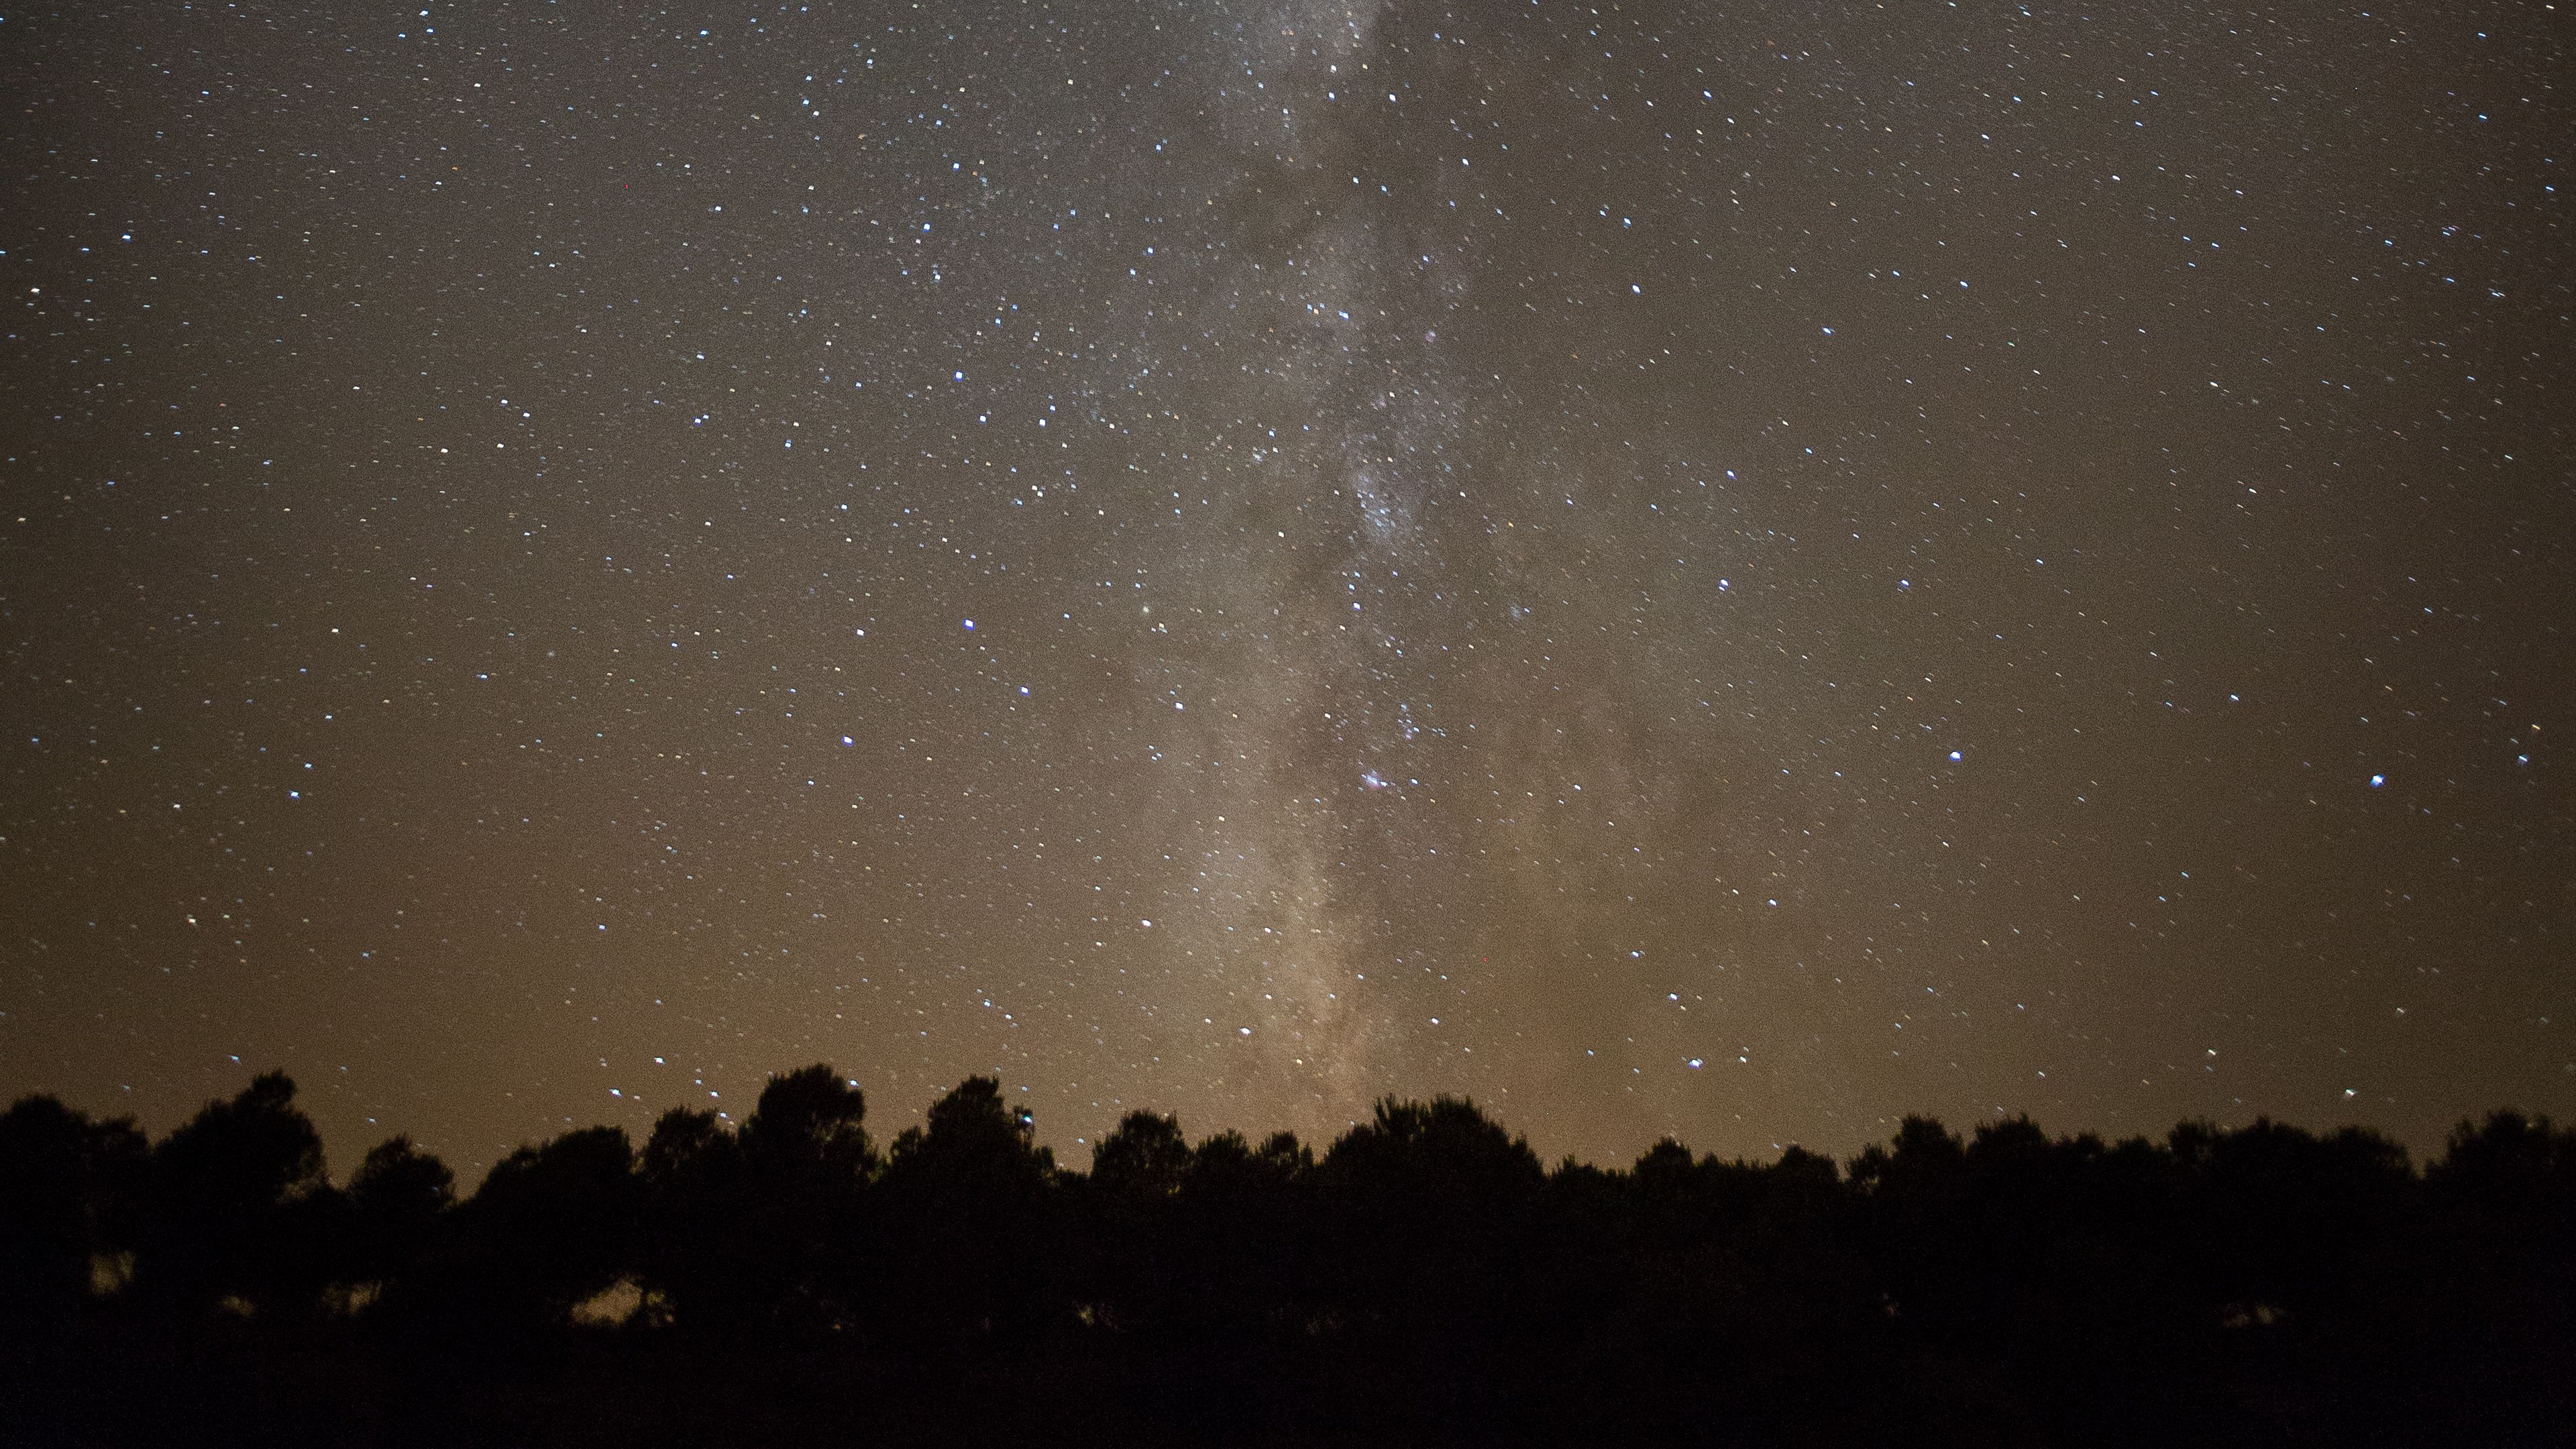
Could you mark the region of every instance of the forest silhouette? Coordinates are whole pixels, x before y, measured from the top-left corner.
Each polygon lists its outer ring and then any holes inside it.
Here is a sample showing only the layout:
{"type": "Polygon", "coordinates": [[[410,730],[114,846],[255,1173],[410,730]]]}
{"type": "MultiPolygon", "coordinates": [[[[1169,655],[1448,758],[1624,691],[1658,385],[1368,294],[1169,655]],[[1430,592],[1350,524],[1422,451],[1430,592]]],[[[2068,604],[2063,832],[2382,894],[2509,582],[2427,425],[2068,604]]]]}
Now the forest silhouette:
{"type": "Polygon", "coordinates": [[[705,1110],[666,1111],[639,1150],[620,1127],[586,1127],[512,1152],[467,1196],[441,1161],[397,1135],[335,1184],[290,1078],[271,1072],[160,1139],[38,1094],[0,1114],[0,1432],[9,1444],[909,1443],[2550,1444],[2576,1430],[2576,1134],[2512,1111],[2461,1125],[2426,1169],[2374,1132],[2184,1123],[2162,1140],[2048,1136],[2026,1119],[1986,1121],[1965,1138],[1922,1116],[1844,1164],[1794,1147],[1770,1163],[1720,1160],[1663,1140],[1625,1169],[1546,1163],[1469,1100],[1386,1101],[1319,1153],[1290,1134],[1188,1138],[1175,1117],[1133,1111],[1097,1147],[1088,1173],[1061,1168],[991,1078],[969,1077],[879,1151],[858,1086],[821,1064],[773,1077],[738,1130],[705,1110]]]}

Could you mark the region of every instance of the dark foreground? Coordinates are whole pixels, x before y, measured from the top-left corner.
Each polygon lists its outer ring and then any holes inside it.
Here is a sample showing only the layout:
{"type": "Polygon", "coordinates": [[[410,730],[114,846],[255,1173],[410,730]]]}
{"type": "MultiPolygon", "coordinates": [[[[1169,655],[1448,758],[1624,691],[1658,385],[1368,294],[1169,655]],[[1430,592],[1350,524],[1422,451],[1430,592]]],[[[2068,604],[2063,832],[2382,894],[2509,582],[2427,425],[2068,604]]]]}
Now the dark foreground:
{"type": "Polygon", "coordinates": [[[1775,1164],[1721,1163],[1666,1142],[1623,1171],[1542,1163],[1467,1102],[1389,1103],[1324,1151],[1226,1134],[1190,1145],[1172,1119],[1133,1114],[1081,1174],[1059,1169],[986,1079],[966,1082],[879,1156],[856,1089],[819,1066],[775,1079],[739,1132],[701,1113],[668,1113],[639,1153],[616,1129],[577,1131],[512,1155],[461,1201],[444,1166],[395,1138],[336,1186],[284,1077],[267,1077],[158,1142],[35,1097],[0,1115],[0,1444],[1431,1444],[1653,1442],[1773,1444],[2576,1444],[2576,1135],[2508,1112],[2464,1127],[2424,1171],[2372,1133],[2182,1126],[2163,1141],[2047,1137],[2025,1121],[1991,1123],[1964,1140],[1921,1118],[1844,1166],[1794,1149],[1775,1164]]]}

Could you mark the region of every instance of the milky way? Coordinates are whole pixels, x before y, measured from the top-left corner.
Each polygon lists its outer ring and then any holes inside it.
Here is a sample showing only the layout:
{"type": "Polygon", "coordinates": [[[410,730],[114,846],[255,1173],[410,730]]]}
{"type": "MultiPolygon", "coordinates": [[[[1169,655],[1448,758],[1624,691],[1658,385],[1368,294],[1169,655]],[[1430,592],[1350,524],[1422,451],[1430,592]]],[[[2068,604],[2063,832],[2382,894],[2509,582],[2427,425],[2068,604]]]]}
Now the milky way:
{"type": "Polygon", "coordinates": [[[7,19],[9,128],[0,800],[0,1083],[167,1125],[270,1064],[293,1071],[340,1158],[399,1128],[470,1164],[564,1126],[744,1103],[767,1072],[826,1058],[862,1082],[888,1131],[968,1072],[996,1073],[1072,1164],[1124,1109],[1328,1136],[1384,1092],[1470,1091],[1548,1151],[1616,1160],[1668,1132],[1723,1153],[1854,1149],[1910,1110],[2127,1133],[2194,1117],[2376,1123],[2421,1144],[2493,1105],[2576,1112],[2569,943],[2576,828],[2554,742],[2573,729],[2565,29],[2541,6],[2305,11],[1523,4],[970,4],[637,10],[576,2],[383,10],[91,8],[7,19]]]}

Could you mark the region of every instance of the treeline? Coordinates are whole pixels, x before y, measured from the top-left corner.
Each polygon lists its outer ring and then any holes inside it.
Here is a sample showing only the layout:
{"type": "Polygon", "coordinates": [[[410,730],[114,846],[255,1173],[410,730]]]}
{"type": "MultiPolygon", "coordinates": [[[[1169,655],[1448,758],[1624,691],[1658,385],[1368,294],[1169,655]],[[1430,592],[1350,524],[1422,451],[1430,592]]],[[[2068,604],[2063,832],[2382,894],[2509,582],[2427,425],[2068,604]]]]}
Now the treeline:
{"type": "Polygon", "coordinates": [[[820,1064],[773,1078],[738,1131],[704,1110],[665,1112],[639,1151],[621,1128],[588,1127],[513,1152],[467,1197],[440,1161],[396,1136],[335,1185],[288,1077],[270,1073],[161,1139],[35,1095],[0,1114],[0,1346],[26,1442],[616,1440],[721,1442],[1015,1431],[1055,1440],[1895,1442],[2568,1443],[2576,1396],[2576,1134],[2509,1111],[2461,1127],[2427,1169],[2375,1133],[2183,1124],[2161,1141],[2048,1136],[2025,1119],[1984,1123],[1965,1139],[1922,1117],[1844,1164],[1794,1148],[1769,1164],[1721,1161],[1665,1140],[1623,1169],[1550,1166],[1469,1101],[1386,1102],[1318,1154],[1293,1136],[1187,1138],[1173,1117],[1131,1112],[1080,1173],[1059,1167],[990,1078],[969,1078],[879,1152],[857,1087],[820,1064]]]}

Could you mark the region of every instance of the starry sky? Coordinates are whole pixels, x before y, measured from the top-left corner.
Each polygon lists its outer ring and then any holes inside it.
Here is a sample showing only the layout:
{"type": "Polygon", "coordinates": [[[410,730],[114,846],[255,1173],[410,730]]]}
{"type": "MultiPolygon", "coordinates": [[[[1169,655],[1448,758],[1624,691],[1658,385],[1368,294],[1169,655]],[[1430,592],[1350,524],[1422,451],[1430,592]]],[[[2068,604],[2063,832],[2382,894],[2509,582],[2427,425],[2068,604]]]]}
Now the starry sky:
{"type": "Polygon", "coordinates": [[[2576,732],[2567,19],[2545,4],[2156,5],[974,0],[653,8],[580,0],[340,5],[172,2],[29,7],[0,19],[0,295],[0,1095],[45,1089],[161,1130],[270,1065],[293,1072],[340,1165],[397,1129],[470,1166],[550,1132],[697,1104],[740,1116],[768,1072],[829,1059],[867,1088],[884,1136],[969,1072],[996,1073],[1071,1166],[1126,1109],[1326,1139],[1382,1093],[1471,1092],[1548,1154],[1621,1161],[1666,1132],[1723,1154],[1854,1150],[1914,1110],[2127,1134],[2189,1118],[2374,1124],[2426,1149],[2461,1115],[2509,1104],[2576,1117],[2576,799],[2558,743],[2576,732]]]}

